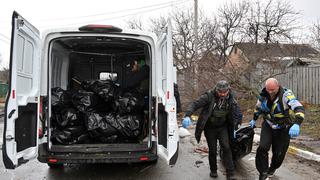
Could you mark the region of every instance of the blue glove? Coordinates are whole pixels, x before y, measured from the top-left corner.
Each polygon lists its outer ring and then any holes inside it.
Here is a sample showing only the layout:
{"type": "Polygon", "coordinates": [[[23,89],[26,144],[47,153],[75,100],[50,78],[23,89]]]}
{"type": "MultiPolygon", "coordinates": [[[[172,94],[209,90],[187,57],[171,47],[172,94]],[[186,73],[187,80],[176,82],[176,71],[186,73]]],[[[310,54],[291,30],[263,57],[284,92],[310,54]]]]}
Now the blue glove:
{"type": "Polygon", "coordinates": [[[256,122],[256,121],[252,119],[249,123],[251,127],[251,128],[255,128],[256,122]]]}
{"type": "Polygon", "coordinates": [[[192,123],[190,117],[187,116],[183,118],[182,125],[184,128],[188,128],[192,123]]]}
{"type": "Polygon", "coordinates": [[[289,134],[291,138],[296,137],[299,135],[300,130],[300,126],[298,124],[294,124],[289,130],[289,134]]]}

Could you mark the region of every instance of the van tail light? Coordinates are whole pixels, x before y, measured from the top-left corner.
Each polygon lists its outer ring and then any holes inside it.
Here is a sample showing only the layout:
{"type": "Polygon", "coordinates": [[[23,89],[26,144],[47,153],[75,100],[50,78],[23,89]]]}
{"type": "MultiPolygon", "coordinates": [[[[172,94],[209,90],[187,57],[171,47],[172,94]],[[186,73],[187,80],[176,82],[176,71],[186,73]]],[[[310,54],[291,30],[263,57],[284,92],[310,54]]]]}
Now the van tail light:
{"type": "Polygon", "coordinates": [[[149,157],[144,155],[140,157],[141,162],[142,161],[146,161],[149,160],[149,157]]]}
{"type": "Polygon", "coordinates": [[[15,99],[15,90],[12,90],[12,99],[15,99]]]}
{"type": "Polygon", "coordinates": [[[52,158],[48,159],[48,162],[51,163],[57,163],[59,161],[56,159],[50,159],[52,158]]]}

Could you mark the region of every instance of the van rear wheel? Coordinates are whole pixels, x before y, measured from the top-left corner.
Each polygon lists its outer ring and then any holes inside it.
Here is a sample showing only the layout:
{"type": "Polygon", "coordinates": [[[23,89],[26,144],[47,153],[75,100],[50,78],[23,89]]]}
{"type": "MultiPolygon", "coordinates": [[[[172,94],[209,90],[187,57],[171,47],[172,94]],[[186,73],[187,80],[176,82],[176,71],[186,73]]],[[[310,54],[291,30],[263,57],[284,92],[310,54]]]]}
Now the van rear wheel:
{"type": "Polygon", "coordinates": [[[61,163],[47,163],[50,168],[53,169],[58,169],[63,168],[63,164],[61,163]]]}

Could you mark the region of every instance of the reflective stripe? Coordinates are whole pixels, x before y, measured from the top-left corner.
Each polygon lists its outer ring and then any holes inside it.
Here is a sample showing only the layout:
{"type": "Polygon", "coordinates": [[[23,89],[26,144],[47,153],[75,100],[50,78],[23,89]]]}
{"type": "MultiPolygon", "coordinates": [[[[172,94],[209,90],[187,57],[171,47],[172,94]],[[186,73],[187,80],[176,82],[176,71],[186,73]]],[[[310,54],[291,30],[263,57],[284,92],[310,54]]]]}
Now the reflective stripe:
{"type": "Polygon", "coordinates": [[[281,114],[274,114],[274,117],[277,118],[282,118],[286,116],[282,114],[281,114]]]}
{"type": "Polygon", "coordinates": [[[277,102],[275,103],[274,103],[272,108],[271,111],[273,113],[278,104],[277,102]]]}
{"type": "Polygon", "coordinates": [[[287,96],[286,96],[288,100],[296,99],[295,98],[295,96],[293,95],[289,95],[287,96]]]}
{"type": "Polygon", "coordinates": [[[298,115],[304,118],[304,116],[305,116],[303,112],[298,112],[294,114],[297,115],[298,115]]]}

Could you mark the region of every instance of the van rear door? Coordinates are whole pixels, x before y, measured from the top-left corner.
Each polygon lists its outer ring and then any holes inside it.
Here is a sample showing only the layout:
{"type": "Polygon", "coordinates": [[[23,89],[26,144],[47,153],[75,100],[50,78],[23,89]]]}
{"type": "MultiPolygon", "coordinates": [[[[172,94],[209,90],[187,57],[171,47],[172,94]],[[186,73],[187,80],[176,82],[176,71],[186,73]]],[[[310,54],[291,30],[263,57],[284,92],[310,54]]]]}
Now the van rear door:
{"type": "Polygon", "coordinates": [[[162,82],[157,84],[162,87],[157,87],[158,96],[161,100],[161,104],[158,100],[158,125],[158,154],[166,160],[169,165],[173,165],[177,162],[179,144],[178,143],[179,139],[178,134],[178,129],[176,115],[176,102],[174,96],[174,91],[173,86],[175,73],[173,64],[172,43],[172,34],[171,27],[170,22],[164,34],[162,35],[157,44],[157,49],[158,55],[157,61],[158,65],[157,68],[159,71],[157,74],[157,80],[162,82]]]}
{"type": "Polygon", "coordinates": [[[40,77],[40,44],[39,31],[24,19],[16,12],[14,12],[12,18],[12,31],[11,44],[10,67],[10,76],[8,93],[5,106],[4,126],[3,145],[2,149],[3,153],[3,160],[4,164],[7,169],[13,169],[23,163],[25,163],[32,159],[37,157],[38,139],[38,125],[39,115],[38,111],[39,107],[40,77]]]}

